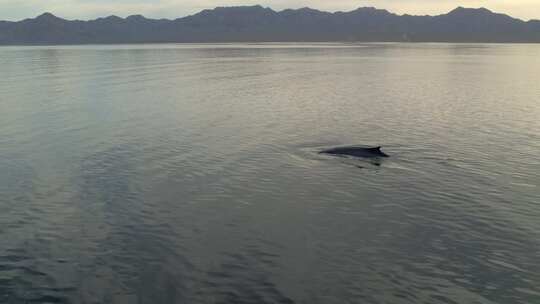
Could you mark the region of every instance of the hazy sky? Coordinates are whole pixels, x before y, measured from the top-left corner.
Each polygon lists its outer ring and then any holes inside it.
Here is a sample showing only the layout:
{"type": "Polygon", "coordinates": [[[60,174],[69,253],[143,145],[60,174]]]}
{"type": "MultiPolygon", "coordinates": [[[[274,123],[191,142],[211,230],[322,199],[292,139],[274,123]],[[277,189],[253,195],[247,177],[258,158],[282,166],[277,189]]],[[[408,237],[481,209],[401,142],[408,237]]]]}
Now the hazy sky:
{"type": "Polygon", "coordinates": [[[522,19],[540,19],[540,0],[0,0],[0,20],[16,20],[35,16],[46,11],[51,12],[61,17],[71,19],[75,18],[87,19],[114,14],[124,17],[131,14],[142,14],[148,17],[158,17],[173,18],[180,17],[197,12],[203,9],[219,6],[246,5],[260,4],[278,10],[286,8],[298,8],[307,6],[327,11],[350,10],[364,6],[373,6],[386,9],[396,13],[425,14],[439,14],[444,13],[458,6],[473,7],[485,7],[497,12],[503,12],[522,19]]]}

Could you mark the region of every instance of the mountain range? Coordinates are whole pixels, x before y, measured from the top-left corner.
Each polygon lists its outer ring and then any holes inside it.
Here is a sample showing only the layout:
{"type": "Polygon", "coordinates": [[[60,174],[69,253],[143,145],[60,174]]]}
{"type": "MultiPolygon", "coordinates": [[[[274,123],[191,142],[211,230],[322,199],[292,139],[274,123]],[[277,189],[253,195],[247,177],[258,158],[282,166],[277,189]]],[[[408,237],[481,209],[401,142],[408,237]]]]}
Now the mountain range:
{"type": "Polygon", "coordinates": [[[484,8],[475,9],[459,7],[446,14],[431,16],[398,15],[385,10],[368,7],[346,12],[331,13],[308,8],[277,11],[260,6],[242,6],[240,7],[220,7],[177,19],[149,19],[139,15],[134,15],[124,18],[113,16],[86,21],[61,19],[50,13],[45,13],[35,18],[15,22],[7,21],[0,21],[0,45],[43,45],[76,44],[149,43],[195,43],[218,42],[415,42],[476,42],[499,43],[540,43],[540,20],[525,21],[496,13],[484,8]]]}

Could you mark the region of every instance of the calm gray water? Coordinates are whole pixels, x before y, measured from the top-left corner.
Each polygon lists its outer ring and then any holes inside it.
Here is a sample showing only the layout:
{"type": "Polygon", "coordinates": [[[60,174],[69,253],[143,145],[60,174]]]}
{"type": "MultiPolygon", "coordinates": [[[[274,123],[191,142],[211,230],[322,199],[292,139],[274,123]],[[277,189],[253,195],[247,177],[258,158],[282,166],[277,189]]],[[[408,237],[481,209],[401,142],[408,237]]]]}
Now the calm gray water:
{"type": "Polygon", "coordinates": [[[0,303],[478,303],[540,303],[540,45],[367,44],[363,45],[274,45],[183,45],[44,47],[0,47],[0,303]],[[320,149],[347,144],[381,145],[391,158],[374,162],[317,155],[320,149]]]}

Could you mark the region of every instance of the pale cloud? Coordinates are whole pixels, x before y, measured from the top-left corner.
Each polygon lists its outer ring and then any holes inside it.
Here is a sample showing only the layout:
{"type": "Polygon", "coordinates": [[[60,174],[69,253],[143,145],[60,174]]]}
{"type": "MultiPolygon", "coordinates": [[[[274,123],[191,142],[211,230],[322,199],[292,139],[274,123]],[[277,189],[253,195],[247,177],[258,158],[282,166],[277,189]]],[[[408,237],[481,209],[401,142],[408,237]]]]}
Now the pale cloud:
{"type": "Polygon", "coordinates": [[[7,20],[15,20],[35,16],[47,11],[69,19],[87,19],[115,14],[121,16],[126,16],[132,14],[142,14],[149,17],[158,18],[175,18],[191,14],[206,8],[212,8],[218,6],[252,5],[259,4],[278,10],[290,8],[310,7],[330,11],[345,11],[364,6],[373,6],[401,14],[407,13],[419,15],[428,14],[434,15],[444,13],[458,6],[473,7],[486,7],[498,12],[503,12],[522,19],[540,19],[540,0],[404,0],[270,0],[114,0],[0,0],[0,19],[7,20]]]}

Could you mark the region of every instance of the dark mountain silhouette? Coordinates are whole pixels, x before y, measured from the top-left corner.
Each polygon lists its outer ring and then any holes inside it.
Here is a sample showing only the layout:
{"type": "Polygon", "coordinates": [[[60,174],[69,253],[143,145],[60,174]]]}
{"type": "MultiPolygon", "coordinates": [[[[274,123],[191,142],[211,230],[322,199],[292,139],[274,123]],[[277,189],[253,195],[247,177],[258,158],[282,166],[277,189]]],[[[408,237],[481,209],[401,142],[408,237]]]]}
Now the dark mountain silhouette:
{"type": "Polygon", "coordinates": [[[307,8],[282,10],[278,12],[261,6],[246,6],[242,7],[222,7],[203,11],[194,15],[173,20],[163,19],[148,19],[140,15],[136,15],[125,18],[114,16],[87,21],[70,21],[45,13],[33,19],[27,19],[17,22],[0,21],[0,45],[75,44],[134,43],[195,42],[322,42],[331,41],[396,42],[400,41],[427,42],[540,42],[540,21],[532,20],[527,22],[502,14],[494,13],[484,8],[472,9],[460,7],[446,14],[435,16],[396,15],[385,10],[373,8],[360,8],[354,11],[330,13],[307,8]]]}

